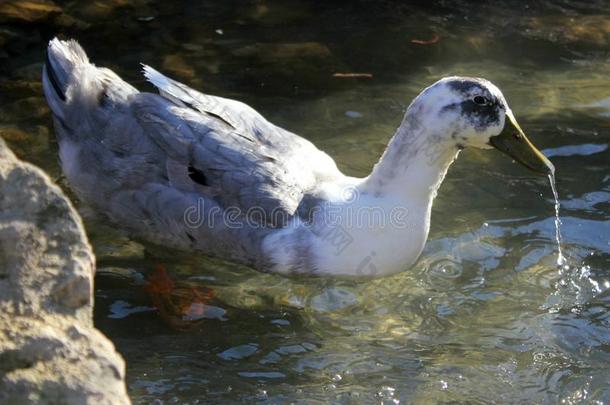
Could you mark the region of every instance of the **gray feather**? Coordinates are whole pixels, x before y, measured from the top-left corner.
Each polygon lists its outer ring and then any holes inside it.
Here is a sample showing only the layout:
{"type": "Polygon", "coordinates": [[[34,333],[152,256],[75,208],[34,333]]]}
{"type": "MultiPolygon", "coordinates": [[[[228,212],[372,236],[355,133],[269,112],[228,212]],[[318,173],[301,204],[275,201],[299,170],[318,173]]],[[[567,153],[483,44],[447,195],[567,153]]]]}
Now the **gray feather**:
{"type": "Polygon", "coordinates": [[[296,170],[292,159],[301,155],[322,154],[309,142],[270,123],[252,108],[240,102],[202,94],[161,74],[148,66],[144,67],[145,77],[159,89],[159,95],[139,92],[111,71],[91,64],[81,47],[74,41],[53,40],[49,44],[48,61],[43,73],[44,92],[54,115],[64,172],[80,198],[92,205],[122,226],[147,239],[175,247],[199,250],[210,255],[240,261],[263,269],[267,260],[262,254],[261,241],[270,232],[285,225],[296,213],[301,200],[315,185],[314,165],[301,158],[304,165],[296,170]],[[230,209],[239,209],[238,227],[227,224],[223,215],[230,209]],[[197,227],[190,226],[184,217],[195,209],[201,218],[197,227]],[[205,178],[205,185],[194,182],[189,176],[189,168],[205,178]],[[257,212],[248,222],[245,214],[253,209],[257,212]]]}

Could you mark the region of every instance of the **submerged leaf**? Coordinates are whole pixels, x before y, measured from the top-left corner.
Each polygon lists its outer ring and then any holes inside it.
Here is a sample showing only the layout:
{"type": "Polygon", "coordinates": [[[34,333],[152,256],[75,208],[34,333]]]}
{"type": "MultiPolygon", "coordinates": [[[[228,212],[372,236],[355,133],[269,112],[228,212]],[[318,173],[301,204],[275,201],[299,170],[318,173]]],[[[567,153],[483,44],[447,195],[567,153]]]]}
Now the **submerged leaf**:
{"type": "Polygon", "coordinates": [[[225,311],[221,308],[214,306],[208,304],[214,297],[213,290],[205,287],[198,286],[194,286],[188,283],[175,283],[169,276],[163,266],[159,265],[154,272],[149,278],[145,288],[151,298],[152,303],[158,310],[161,317],[173,328],[179,330],[188,330],[199,325],[202,319],[224,319],[225,311]]]}

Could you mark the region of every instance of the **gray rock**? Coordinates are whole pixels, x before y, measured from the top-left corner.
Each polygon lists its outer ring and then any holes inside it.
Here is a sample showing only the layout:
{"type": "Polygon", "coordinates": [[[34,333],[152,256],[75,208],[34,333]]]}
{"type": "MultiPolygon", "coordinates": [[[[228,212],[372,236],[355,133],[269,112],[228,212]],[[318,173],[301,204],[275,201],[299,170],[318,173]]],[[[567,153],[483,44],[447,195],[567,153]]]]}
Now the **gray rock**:
{"type": "Polygon", "coordinates": [[[0,403],[83,404],[130,404],[124,382],[125,364],[111,342],[93,327],[92,315],[93,301],[92,295],[95,260],[80,218],[60,189],[38,168],[18,160],[0,137],[0,403]]]}

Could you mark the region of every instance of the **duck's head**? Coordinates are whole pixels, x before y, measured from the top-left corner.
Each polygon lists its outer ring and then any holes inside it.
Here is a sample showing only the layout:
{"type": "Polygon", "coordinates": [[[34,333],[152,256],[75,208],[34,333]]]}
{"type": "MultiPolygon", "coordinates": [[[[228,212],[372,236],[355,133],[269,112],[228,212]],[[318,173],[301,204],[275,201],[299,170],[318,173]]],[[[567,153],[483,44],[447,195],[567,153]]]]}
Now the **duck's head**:
{"type": "Polygon", "coordinates": [[[495,85],[485,79],[465,77],[448,77],[440,80],[423,91],[414,101],[412,105],[417,112],[418,120],[443,141],[459,149],[471,146],[485,149],[495,147],[530,169],[538,173],[549,174],[555,172],[552,164],[529,140],[517,122],[502,93],[495,85]]]}

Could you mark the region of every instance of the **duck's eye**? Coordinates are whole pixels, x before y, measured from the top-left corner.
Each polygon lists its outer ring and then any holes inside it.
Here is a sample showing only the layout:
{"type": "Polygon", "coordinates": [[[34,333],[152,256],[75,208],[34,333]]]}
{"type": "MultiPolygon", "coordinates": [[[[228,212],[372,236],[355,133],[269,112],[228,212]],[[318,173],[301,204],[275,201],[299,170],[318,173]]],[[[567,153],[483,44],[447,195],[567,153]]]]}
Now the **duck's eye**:
{"type": "Polygon", "coordinates": [[[473,100],[476,104],[480,105],[484,105],[488,104],[488,100],[486,97],[480,96],[475,96],[473,100]]]}

